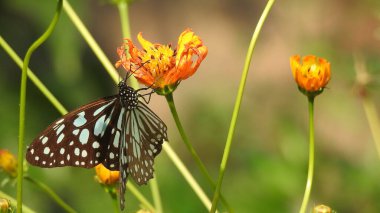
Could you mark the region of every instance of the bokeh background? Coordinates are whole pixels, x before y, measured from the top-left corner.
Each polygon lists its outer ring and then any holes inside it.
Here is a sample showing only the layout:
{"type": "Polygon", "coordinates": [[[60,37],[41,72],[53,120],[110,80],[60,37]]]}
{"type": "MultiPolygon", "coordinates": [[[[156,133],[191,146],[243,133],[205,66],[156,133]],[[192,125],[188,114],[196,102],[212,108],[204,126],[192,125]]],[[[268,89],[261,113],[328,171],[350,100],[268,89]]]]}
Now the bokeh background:
{"type": "MultiPolygon", "coordinates": [[[[361,58],[373,80],[369,89],[376,106],[380,106],[379,80],[380,62],[380,0],[330,0],[307,1],[288,0],[276,2],[265,24],[254,53],[224,181],[222,192],[236,212],[297,212],[301,203],[306,182],[308,154],[308,126],[307,99],[297,89],[289,69],[289,56],[296,54],[313,54],[328,59],[332,65],[332,79],[324,93],[317,98],[315,108],[316,156],[315,175],[310,204],[325,204],[340,212],[350,213],[365,212],[380,212],[380,162],[364,111],[356,90],[355,58],[361,58]]],[[[194,76],[180,84],[174,95],[180,116],[190,139],[212,176],[216,180],[243,65],[251,35],[267,1],[229,0],[190,1],[150,0],[135,0],[130,7],[130,21],[133,38],[141,31],[148,40],[176,45],[178,35],[189,26],[201,37],[209,49],[209,54],[194,76]]],[[[30,67],[42,81],[69,110],[101,97],[116,93],[117,89],[114,83],[64,12],[57,27],[46,43],[32,55],[30,67]]],[[[71,168],[44,169],[29,167],[30,175],[49,185],[74,208],[81,212],[109,212],[114,210],[110,198],[94,180],[94,170],[71,168]]],[[[44,31],[54,13],[56,1],[1,0],[0,5],[0,35],[23,57],[29,45],[44,31]]],[[[17,153],[20,70],[2,48],[0,54],[0,148],[17,153]]],[[[116,47],[122,43],[120,21],[117,8],[105,1],[84,0],[70,2],[80,17],[112,62],[117,60],[116,47]]],[[[165,212],[208,212],[164,152],[156,158],[155,168],[165,212]]],[[[26,144],[30,143],[37,134],[60,115],[32,83],[28,82],[26,126],[26,144]]],[[[181,140],[164,98],[160,96],[153,96],[149,106],[168,124],[170,143],[192,173],[211,197],[212,193],[181,140]]],[[[39,212],[64,212],[52,200],[30,183],[25,182],[24,198],[27,205],[39,212]]],[[[139,210],[139,204],[132,194],[126,193],[127,213],[139,210]]],[[[15,185],[7,184],[0,189],[15,196],[15,185]]],[[[139,187],[147,197],[151,198],[149,186],[139,187]]]]}

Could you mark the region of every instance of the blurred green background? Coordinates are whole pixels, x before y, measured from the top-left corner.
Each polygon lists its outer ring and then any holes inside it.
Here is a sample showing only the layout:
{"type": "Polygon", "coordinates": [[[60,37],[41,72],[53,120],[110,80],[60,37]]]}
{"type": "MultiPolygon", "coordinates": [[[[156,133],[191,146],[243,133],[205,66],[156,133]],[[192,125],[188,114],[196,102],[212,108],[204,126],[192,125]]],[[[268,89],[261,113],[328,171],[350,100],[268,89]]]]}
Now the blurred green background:
{"type": "MultiPolygon", "coordinates": [[[[297,212],[301,204],[306,182],[308,154],[308,128],[307,99],[297,89],[289,69],[289,56],[296,54],[313,54],[328,59],[332,65],[332,79],[324,93],[317,98],[315,108],[316,155],[315,176],[310,205],[324,203],[339,212],[380,212],[380,162],[361,102],[354,88],[355,83],[354,54],[361,55],[374,81],[369,90],[377,106],[380,106],[379,80],[380,62],[380,1],[329,0],[307,1],[288,0],[276,2],[264,26],[255,50],[222,189],[222,193],[236,212],[297,212]]],[[[130,7],[130,20],[133,40],[139,31],[150,41],[176,44],[178,36],[185,28],[190,27],[201,37],[209,49],[209,54],[194,76],[180,84],[174,95],[180,116],[190,139],[212,176],[216,180],[247,48],[253,31],[266,1],[233,0],[205,1],[136,0],[130,7]]],[[[64,12],[52,36],[32,57],[30,67],[63,104],[69,110],[101,97],[116,93],[116,86],[64,12]]],[[[67,168],[45,169],[30,167],[29,171],[32,176],[49,185],[75,209],[81,212],[113,212],[112,203],[108,196],[94,180],[94,169],[67,168]]],[[[28,47],[46,28],[54,13],[56,1],[1,0],[0,5],[0,35],[23,57],[28,47]]],[[[5,52],[0,49],[0,148],[17,153],[20,70],[5,52]]],[[[87,0],[70,2],[112,62],[117,60],[116,48],[122,43],[119,15],[116,7],[103,1],[87,0]]],[[[165,212],[208,212],[163,151],[155,160],[155,175],[159,184],[165,212]]],[[[26,144],[30,143],[37,134],[60,115],[32,83],[28,82],[26,126],[26,144]]],[[[211,197],[212,193],[181,140],[164,98],[160,96],[153,96],[150,107],[168,124],[170,143],[192,173],[211,197]]],[[[52,200],[30,183],[24,182],[24,203],[38,212],[64,212],[52,200]]],[[[136,212],[139,208],[139,202],[128,192],[126,212],[136,212]]],[[[7,185],[0,189],[15,196],[15,186],[7,185]]],[[[139,187],[147,197],[151,198],[149,186],[139,187]]]]}

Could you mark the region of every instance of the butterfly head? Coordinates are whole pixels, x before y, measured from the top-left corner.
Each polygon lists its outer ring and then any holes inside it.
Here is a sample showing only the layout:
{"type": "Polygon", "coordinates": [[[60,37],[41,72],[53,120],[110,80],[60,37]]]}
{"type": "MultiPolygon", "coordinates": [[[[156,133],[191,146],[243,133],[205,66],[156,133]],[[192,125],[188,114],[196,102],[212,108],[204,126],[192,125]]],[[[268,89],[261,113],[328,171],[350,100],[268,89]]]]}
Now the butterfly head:
{"type": "Polygon", "coordinates": [[[135,90],[131,87],[127,85],[125,81],[121,81],[118,86],[119,88],[119,97],[122,104],[127,110],[132,110],[137,107],[138,103],[138,94],[136,90],[135,90]]]}

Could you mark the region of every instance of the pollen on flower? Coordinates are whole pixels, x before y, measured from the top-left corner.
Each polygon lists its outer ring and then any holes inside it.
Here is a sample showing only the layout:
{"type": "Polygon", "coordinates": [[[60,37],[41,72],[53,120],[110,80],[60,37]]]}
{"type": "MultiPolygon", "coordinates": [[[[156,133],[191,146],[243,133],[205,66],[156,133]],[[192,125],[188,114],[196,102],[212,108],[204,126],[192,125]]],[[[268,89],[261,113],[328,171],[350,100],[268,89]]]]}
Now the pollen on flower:
{"type": "Polygon", "coordinates": [[[121,66],[129,72],[133,69],[133,74],[139,81],[147,86],[154,88],[159,95],[162,89],[168,89],[172,92],[182,80],[186,79],[195,73],[201,63],[206,56],[208,51],[206,46],[204,46],[200,38],[196,35],[190,29],[186,29],[179,37],[177,47],[173,49],[170,45],[165,45],[157,43],[154,44],[146,40],[142,37],[142,33],[139,33],[137,37],[142,49],[137,48],[130,39],[126,39],[126,43],[117,50],[120,60],[116,62],[116,67],[121,66]],[[127,45],[130,57],[127,57],[125,50],[127,45]]]}

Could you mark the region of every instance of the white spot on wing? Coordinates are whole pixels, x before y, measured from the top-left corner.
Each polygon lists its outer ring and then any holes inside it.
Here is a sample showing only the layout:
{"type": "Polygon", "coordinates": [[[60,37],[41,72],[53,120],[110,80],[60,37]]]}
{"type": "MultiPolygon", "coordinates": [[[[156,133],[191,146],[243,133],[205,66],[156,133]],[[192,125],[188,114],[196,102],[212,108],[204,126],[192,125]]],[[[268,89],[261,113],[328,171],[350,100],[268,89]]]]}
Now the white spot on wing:
{"type": "Polygon", "coordinates": [[[57,135],[59,135],[61,132],[65,127],[65,125],[63,124],[57,129],[56,134],[57,135]]]}
{"type": "Polygon", "coordinates": [[[65,135],[64,134],[63,132],[62,134],[60,134],[57,140],[57,143],[60,143],[63,139],[65,135]]]}
{"type": "Polygon", "coordinates": [[[111,101],[111,102],[97,109],[93,114],[95,116],[99,114],[101,112],[107,107],[111,104],[115,102],[113,101],[111,101]]]}
{"type": "Polygon", "coordinates": [[[49,147],[45,147],[43,153],[47,155],[48,154],[50,153],[50,148],[49,147]]]}
{"type": "Polygon", "coordinates": [[[117,128],[120,130],[121,130],[122,118],[124,114],[125,110],[124,106],[121,110],[121,112],[120,112],[117,124],[117,128]]]}
{"type": "Polygon", "coordinates": [[[45,138],[44,136],[41,142],[43,143],[41,144],[45,144],[48,140],[48,139],[45,135],[45,138]]]}
{"type": "Polygon", "coordinates": [[[82,144],[86,144],[88,142],[89,134],[89,130],[87,129],[83,129],[80,134],[79,139],[79,140],[82,144]]]}
{"type": "Polygon", "coordinates": [[[74,120],[73,124],[75,125],[73,126],[79,127],[84,125],[87,121],[84,116],[85,116],[85,112],[83,111],[79,113],[78,112],[78,117],[74,120]]]}
{"type": "Polygon", "coordinates": [[[64,118],[62,118],[55,123],[58,124],[64,121],[64,118]]]}
{"type": "Polygon", "coordinates": [[[94,147],[95,149],[100,147],[100,146],[99,142],[95,141],[92,145],[93,149],[94,147]]]}
{"type": "Polygon", "coordinates": [[[80,149],[79,148],[75,148],[74,153],[76,156],[79,156],[80,152],[80,149]]]}
{"type": "Polygon", "coordinates": [[[83,150],[81,155],[83,158],[87,157],[87,151],[85,150],[83,150]]]}
{"type": "Polygon", "coordinates": [[[118,148],[119,145],[120,133],[119,131],[116,131],[115,136],[113,143],[113,146],[116,148],[118,148]]]}
{"type": "Polygon", "coordinates": [[[106,115],[104,115],[100,117],[96,122],[94,128],[94,135],[96,136],[100,135],[100,132],[101,134],[105,126],[104,123],[105,123],[105,119],[106,115]]]}
{"type": "Polygon", "coordinates": [[[79,131],[79,129],[75,129],[74,131],[73,129],[73,134],[76,135],[78,135],[79,131]]]}

